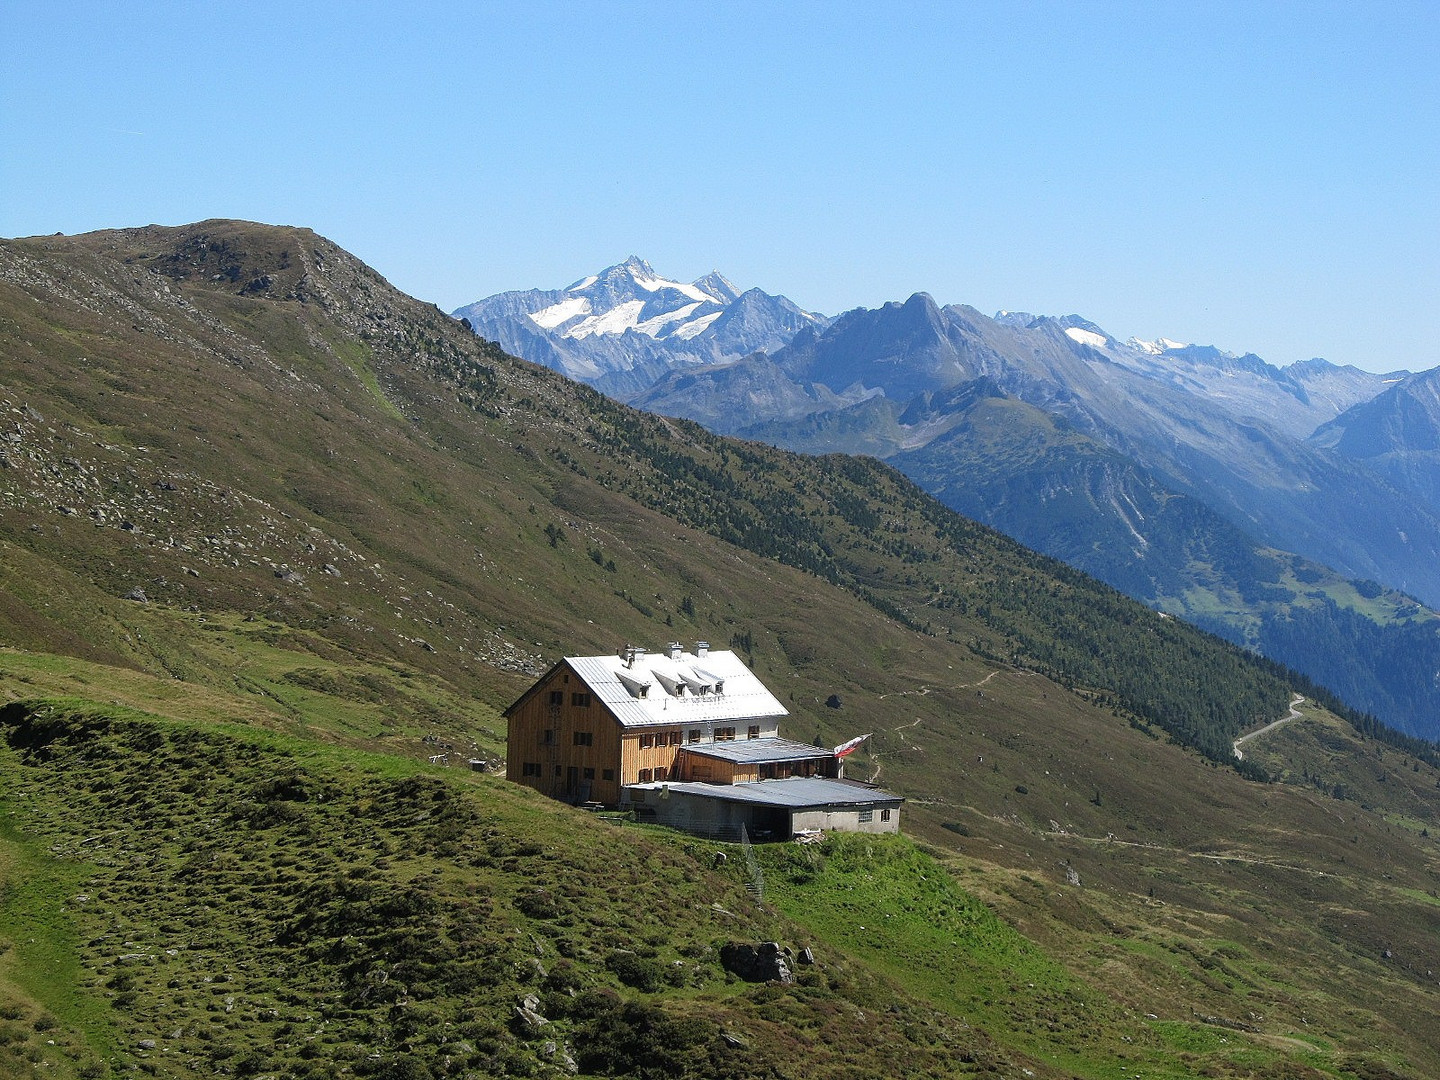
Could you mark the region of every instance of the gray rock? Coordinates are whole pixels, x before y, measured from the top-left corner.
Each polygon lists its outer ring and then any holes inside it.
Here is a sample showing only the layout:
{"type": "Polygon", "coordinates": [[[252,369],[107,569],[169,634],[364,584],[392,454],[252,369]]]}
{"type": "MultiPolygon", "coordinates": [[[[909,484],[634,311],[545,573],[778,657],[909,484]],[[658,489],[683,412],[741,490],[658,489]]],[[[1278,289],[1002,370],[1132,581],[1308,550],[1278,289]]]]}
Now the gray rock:
{"type": "Polygon", "coordinates": [[[748,982],[764,982],[775,981],[785,984],[794,983],[794,976],[778,942],[763,942],[757,945],[741,943],[728,943],[720,949],[721,966],[727,971],[748,982]]]}
{"type": "Polygon", "coordinates": [[[527,1033],[536,1034],[550,1023],[547,1019],[534,1010],[523,1005],[515,1007],[515,1017],[527,1033]]]}
{"type": "Polygon", "coordinates": [[[551,1040],[547,1040],[540,1047],[542,1055],[555,1061],[568,1073],[573,1074],[578,1073],[578,1065],[568,1048],[551,1040]]]}
{"type": "Polygon", "coordinates": [[[136,586],[125,595],[125,599],[131,600],[141,603],[148,603],[148,599],[142,587],[136,586]]]}

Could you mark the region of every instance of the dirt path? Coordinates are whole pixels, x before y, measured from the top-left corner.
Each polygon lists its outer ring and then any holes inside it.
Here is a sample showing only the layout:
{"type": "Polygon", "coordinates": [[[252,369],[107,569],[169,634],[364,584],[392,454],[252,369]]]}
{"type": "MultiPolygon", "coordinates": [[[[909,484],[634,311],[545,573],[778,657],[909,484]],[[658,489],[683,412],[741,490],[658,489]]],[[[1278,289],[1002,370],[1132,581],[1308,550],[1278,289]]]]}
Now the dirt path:
{"type": "MultiPolygon", "coordinates": [[[[1038,673],[1019,668],[1001,668],[990,672],[978,681],[951,685],[940,689],[951,691],[982,688],[997,676],[1006,674],[1036,677],[1038,673]]],[[[920,750],[910,742],[903,733],[905,729],[912,729],[922,723],[922,719],[918,718],[911,722],[889,729],[903,744],[903,749],[920,750]]],[[[877,695],[877,700],[882,700],[888,697],[925,696],[938,691],[927,686],[923,686],[917,689],[900,691],[890,694],[877,695]]],[[[887,751],[873,751],[874,768],[866,783],[877,784],[883,768],[883,764],[880,759],[887,751]]]]}
{"type": "Polygon", "coordinates": [[[1288,722],[1303,717],[1297,707],[1306,700],[1302,695],[1296,694],[1290,705],[1289,715],[1270,723],[1253,732],[1242,736],[1234,741],[1233,750],[1235,757],[1240,760],[1244,760],[1244,755],[1241,750],[1241,745],[1288,722]]]}

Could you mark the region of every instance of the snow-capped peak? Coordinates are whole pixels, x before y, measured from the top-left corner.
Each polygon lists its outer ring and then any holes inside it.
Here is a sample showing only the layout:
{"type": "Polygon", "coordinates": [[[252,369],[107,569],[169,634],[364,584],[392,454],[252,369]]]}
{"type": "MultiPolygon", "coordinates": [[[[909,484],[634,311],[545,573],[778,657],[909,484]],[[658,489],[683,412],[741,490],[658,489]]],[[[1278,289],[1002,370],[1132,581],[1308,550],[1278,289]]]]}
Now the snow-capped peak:
{"type": "Polygon", "coordinates": [[[642,257],[634,256],[577,280],[563,290],[533,290],[500,294],[459,309],[477,331],[521,355],[531,355],[585,381],[625,387],[628,393],[641,388],[639,381],[675,365],[734,361],[758,351],[779,349],[803,327],[826,323],[825,318],[804,312],[783,297],[773,297],[757,289],[743,291],[716,270],[688,283],[661,276],[642,257]]]}
{"type": "Polygon", "coordinates": [[[726,305],[738,295],[738,290],[715,271],[691,284],[664,278],[658,275],[647,261],[633,254],[624,261],[607,268],[596,275],[591,275],[570,286],[565,292],[589,294],[592,301],[610,304],[638,299],[648,302],[655,294],[678,293],[685,301],[726,305]],[[602,290],[611,294],[603,302],[598,294],[602,290]]]}
{"type": "Polygon", "coordinates": [[[1189,344],[1161,337],[1154,340],[1145,340],[1133,337],[1126,343],[1131,347],[1151,355],[1157,355],[1170,350],[1179,350],[1187,348],[1189,344]]]}

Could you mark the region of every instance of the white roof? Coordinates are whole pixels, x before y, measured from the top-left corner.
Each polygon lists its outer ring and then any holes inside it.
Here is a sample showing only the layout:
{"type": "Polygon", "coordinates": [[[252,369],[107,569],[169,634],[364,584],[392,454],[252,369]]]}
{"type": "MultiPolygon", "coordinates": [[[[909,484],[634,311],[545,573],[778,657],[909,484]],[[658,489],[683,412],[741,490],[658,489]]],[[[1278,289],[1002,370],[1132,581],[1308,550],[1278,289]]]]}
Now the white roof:
{"type": "Polygon", "coordinates": [[[710,651],[703,657],[684,652],[674,661],[668,653],[639,652],[628,667],[625,659],[616,655],[565,658],[567,662],[600,701],[609,707],[623,726],[677,725],[700,722],[742,721],[789,715],[786,709],[734,652],[728,651],[710,651]]]}

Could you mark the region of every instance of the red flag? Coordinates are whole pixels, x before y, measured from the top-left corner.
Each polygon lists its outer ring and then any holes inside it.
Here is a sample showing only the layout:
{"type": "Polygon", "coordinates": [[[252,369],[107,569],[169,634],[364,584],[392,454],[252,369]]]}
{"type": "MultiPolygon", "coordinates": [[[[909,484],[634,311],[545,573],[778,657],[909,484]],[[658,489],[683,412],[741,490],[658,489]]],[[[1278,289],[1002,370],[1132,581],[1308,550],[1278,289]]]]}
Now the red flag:
{"type": "Polygon", "coordinates": [[[864,740],[870,738],[872,733],[868,733],[852,739],[834,748],[833,753],[836,758],[844,758],[855,750],[864,740]]]}

